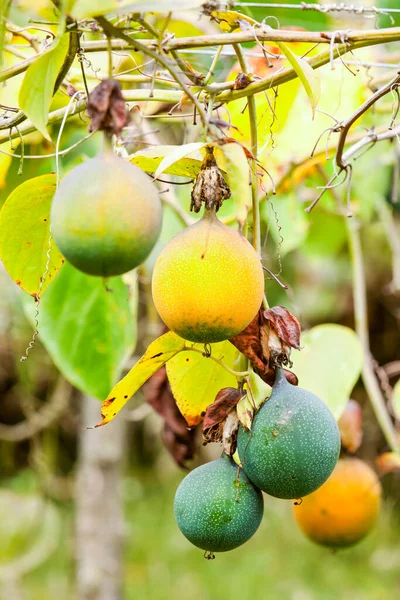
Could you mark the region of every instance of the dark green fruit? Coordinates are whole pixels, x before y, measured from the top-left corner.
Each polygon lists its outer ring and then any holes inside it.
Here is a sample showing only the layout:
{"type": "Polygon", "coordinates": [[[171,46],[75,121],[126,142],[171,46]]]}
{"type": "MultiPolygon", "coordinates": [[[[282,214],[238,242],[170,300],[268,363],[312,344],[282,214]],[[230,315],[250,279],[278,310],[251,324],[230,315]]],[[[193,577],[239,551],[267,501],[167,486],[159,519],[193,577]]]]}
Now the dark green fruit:
{"type": "Polygon", "coordinates": [[[134,165],[114,155],[110,151],[81,164],[70,171],[62,181],[54,197],[51,212],[52,232],[57,246],[68,261],[74,266],[87,274],[107,277],[124,273],[136,267],[146,259],[156,242],[160,232],[162,220],[162,209],[157,190],[143,171],[134,165]]]}
{"type": "Polygon", "coordinates": [[[340,449],[340,436],[337,424],[331,412],[319,398],[309,391],[299,388],[288,383],[282,370],[279,369],[270,399],[261,408],[254,417],[251,432],[240,427],[238,437],[238,451],[244,470],[253,483],[271,496],[287,499],[297,499],[309,494],[318,488],[328,479],[338,460],[340,449]]]}
{"type": "Polygon", "coordinates": [[[238,467],[231,458],[224,453],[220,458],[195,469],[184,478],[177,490],[174,503],[174,512],[177,523],[184,536],[194,545],[204,550],[214,552],[222,552],[231,550],[243,544],[251,538],[259,527],[263,514],[263,498],[261,492],[249,480],[242,469],[238,479],[238,467]]]}

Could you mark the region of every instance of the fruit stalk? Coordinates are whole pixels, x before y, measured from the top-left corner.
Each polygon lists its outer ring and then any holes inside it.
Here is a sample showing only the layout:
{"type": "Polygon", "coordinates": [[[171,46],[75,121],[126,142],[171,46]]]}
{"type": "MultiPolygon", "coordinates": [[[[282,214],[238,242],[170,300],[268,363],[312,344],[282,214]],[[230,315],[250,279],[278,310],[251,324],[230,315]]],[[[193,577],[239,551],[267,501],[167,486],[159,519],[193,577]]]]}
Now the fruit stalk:
{"type": "Polygon", "coordinates": [[[364,353],[362,375],[362,379],[378,422],[389,446],[395,452],[400,450],[397,434],[387,411],[385,401],[377,380],[374,370],[369,342],[367,308],[366,284],[361,242],[359,232],[359,223],[354,219],[346,219],[350,255],[352,265],[353,287],[353,294],[355,325],[356,331],[362,344],[364,353]]]}

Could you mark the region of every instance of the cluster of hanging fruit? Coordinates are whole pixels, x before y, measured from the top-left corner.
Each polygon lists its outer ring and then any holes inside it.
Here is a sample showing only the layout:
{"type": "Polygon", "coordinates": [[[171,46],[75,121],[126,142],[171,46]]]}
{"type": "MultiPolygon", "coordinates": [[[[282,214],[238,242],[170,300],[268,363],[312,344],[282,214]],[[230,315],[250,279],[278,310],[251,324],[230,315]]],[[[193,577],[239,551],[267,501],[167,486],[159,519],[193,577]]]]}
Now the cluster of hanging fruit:
{"type": "MultiPolygon", "coordinates": [[[[229,453],[194,470],[183,480],[176,493],[174,509],[176,520],[183,534],[196,546],[210,553],[232,550],[252,537],[260,525],[264,511],[263,492],[281,499],[305,499],[296,503],[295,516],[301,528],[315,541],[335,546],[352,544],[365,535],[374,522],[379,507],[380,489],[367,465],[339,461],[340,435],[336,421],[326,405],[315,395],[288,382],[281,365],[286,364],[282,357],[273,363],[276,375],[271,396],[256,413],[249,430],[240,424],[237,435],[238,466],[229,453]],[[346,522],[346,510],[334,507],[349,504],[364,484],[364,511],[357,510],[346,522]],[[339,488],[338,501],[330,499],[339,488]],[[361,485],[352,485],[359,478],[361,485]]],[[[216,214],[222,202],[230,193],[209,149],[192,193],[192,207],[197,213],[204,204],[204,217],[171,240],[160,253],[153,272],[152,289],[155,306],[166,325],[181,337],[192,342],[208,344],[234,338],[249,326],[258,315],[264,296],[264,277],[260,258],[245,236],[220,222],[216,214]]],[[[87,161],[72,170],[60,184],[54,198],[51,215],[52,232],[57,246],[72,265],[90,275],[108,277],[121,274],[137,267],[148,257],[159,236],[162,222],[162,207],[156,187],[138,167],[114,155],[107,148],[102,155],[87,161]]],[[[122,101],[109,82],[103,82],[91,103],[94,123],[110,137],[115,131],[115,123],[108,113],[99,116],[98,106],[104,107],[104,94],[110,94],[109,113],[122,101]]]]}

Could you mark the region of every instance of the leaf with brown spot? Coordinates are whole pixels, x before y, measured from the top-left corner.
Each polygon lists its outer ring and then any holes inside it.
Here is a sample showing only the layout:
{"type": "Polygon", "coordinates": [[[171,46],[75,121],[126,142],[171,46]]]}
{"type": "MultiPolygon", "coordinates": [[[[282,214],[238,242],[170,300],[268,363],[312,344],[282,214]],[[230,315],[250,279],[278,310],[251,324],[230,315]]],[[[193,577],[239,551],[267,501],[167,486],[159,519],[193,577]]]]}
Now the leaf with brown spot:
{"type": "Polygon", "coordinates": [[[109,136],[116,135],[120,135],[123,128],[129,124],[130,118],[125,101],[122,95],[121,87],[118,81],[113,79],[108,79],[103,81],[93,89],[88,98],[87,111],[91,120],[89,131],[94,132],[99,130],[103,131],[109,136]]]}
{"type": "Polygon", "coordinates": [[[222,441],[222,434],[225,421],[228,414],[238,403],[242,395],[239,389],[228,387],[219,391],[213,403],[207,407],[203,425],[203,437],[206,443],[214,441],[222,441]]]}
{"type": "Polygon", "coordinates": [[[378,469],[381,474],[396,472],[400,472],[400,457],[397,453],[391,452],[387,452],[380,455],[376,458],[376,464],[378,469]]]}
{"type": "Polygon", "coordinates": [[[102,404],[101,411],[102,421],[96,427],[102,426],[111,421],[138,389],[161,367],[169,360],[184,349],[185,345],[185,341],[173,332],[168,332],[158,338],[150,344],[145,353],[133,367],[125,377],[114,386],[106,400],[102,404]]]}
{"type": "Polygon", "coordinates": [[[349,453],[355,453],[359,448],[362,442],[363,437],[362,420],[362,409],[358,402],[353,400],[349,400],[338,422],[339,431],[340,431],[342,445],[349,453]]]}
{"type": "Polygon", "coordinates": [[[155,373],[143,386],[143,390],[146,400],[152,407],[164,420],[163,440],[164,444],[172,456],[179,466],[186,468],[185,462],[193,458],[195,449],[195,428],[188,428],[187,424],[176,405],[168,380],[165,365],[155,373]]]}

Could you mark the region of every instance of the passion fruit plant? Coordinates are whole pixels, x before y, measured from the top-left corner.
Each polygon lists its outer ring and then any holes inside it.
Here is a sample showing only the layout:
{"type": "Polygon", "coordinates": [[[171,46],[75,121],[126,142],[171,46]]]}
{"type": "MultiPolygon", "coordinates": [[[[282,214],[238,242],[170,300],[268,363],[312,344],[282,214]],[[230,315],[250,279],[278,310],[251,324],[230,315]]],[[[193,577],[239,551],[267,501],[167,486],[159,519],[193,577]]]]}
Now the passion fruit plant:
{"type": "MultiPolygon", "coordinates": [[[[400,40],[400,26],[364,29],[364,17],[386,15],[385,11],[341,5],[340,10],[357,17],[361,26],[341,31],[334,27],[335,6],[298,5],[320,16],[321,31],[282,27],[272,16],[273,5],[260,3],[181,1],[160,2],[55,0],[24,11],[8,2],[2,4],[0,39],[2,47],[0,142],[2,183],[14,182],[0,214],[0,255],[8,273],[25,294],[23,302],[36,331],[21,360],[28,359],[38,335],[63,375],[80,390],[102,400],[100,427],[110,422],[143,385],[151,402],[164,416],[172,396],[189,429],[202,425],[204,443],[223,443],[222,457],[191,472],[180,485],[175,500],[175,518],[185,537],[208,553],[230,550],[246,542],[257,530],[264,510],[261,490],[279,498],[296,499],[295,517],[310,539],[336,547],[356,542],[372,527],[379,505],[379,490],[353,519],[342,519],[341,504],[356,502],[355,478],[360,477],[361,487],[375,478],[355,459],[343,457],[335,468],[340,452],[339,418],[344,453],[358,450],[360,430],[351,408],[343,412],[360,374],[389,450],[379,460],[386,470],[399,468],[397,418],[399,392],[378,378],[368,338],[365,265],[361,240],[362,229],[377,221],[382,223],[386,246],[392,252],[393,280],[386,293],[393,298],[400,292],[399,240],[392,208],[397,200],[400,74],[394,70],[396,55],[391,44],[400,40]],[[286,283],[285,255],[302,247],[323,257],[335,257],[347,241],[352,267],[355,332],[344,326],[323,324],[305,331],[300,341],[300,321],[285,305],[295,312],[296,299],[286,283]],[[137,294],[142,296],[149,325],[159,323],[160,336],[143,346],[143,355],[116,384],[136,344],[137,294]],[[332,508],[334,515],[328,524],[315,514],[332,508]],[[12,159],[18,160],[18,175],[10,175],[12,159]],[[393,171],[392,197],[384,195],[393,171]],[[35,160],[40,160],[40,175],[31,170],[35,160]]],[[[332,289],[335,279],[321,269],[318,273],[332,289]]],[[[189,444],[178,460],[183,464],[190,456],[189,444]]]]}

